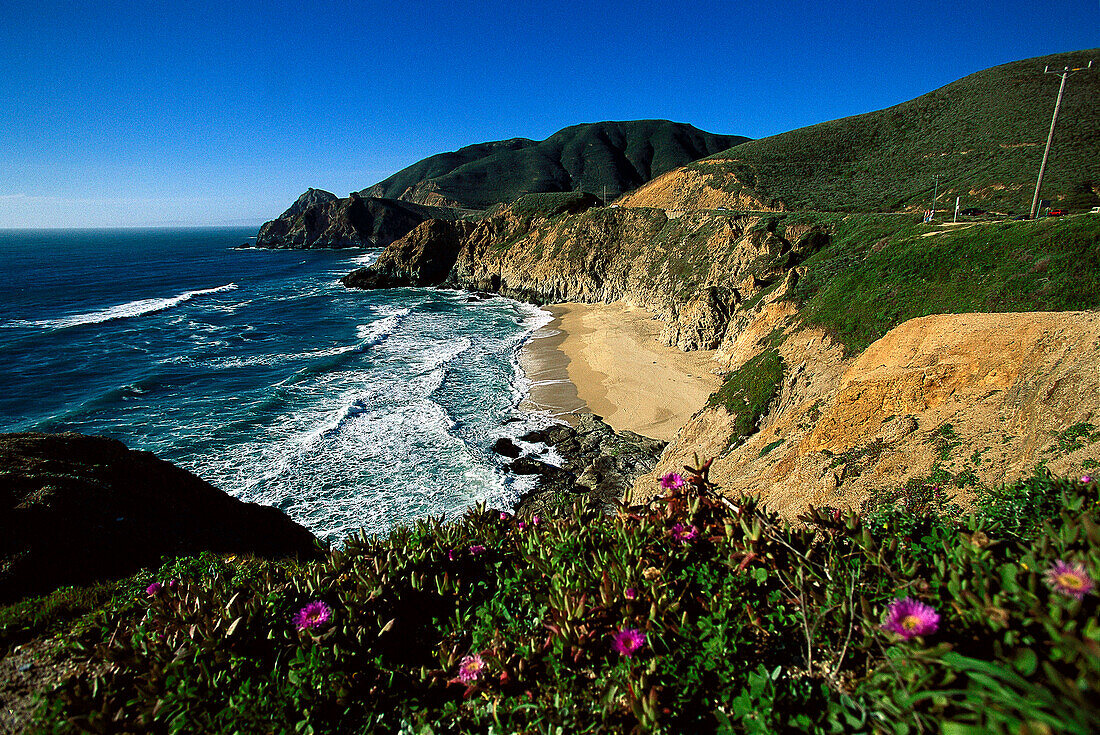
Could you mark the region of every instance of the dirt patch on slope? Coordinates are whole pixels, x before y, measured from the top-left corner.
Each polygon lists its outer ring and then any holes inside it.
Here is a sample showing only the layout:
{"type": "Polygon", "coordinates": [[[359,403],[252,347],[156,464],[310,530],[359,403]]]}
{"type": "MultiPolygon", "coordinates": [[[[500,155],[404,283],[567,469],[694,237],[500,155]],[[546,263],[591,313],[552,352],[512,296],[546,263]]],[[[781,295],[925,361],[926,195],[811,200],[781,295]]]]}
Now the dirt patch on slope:
{"type": "MultiPolygon", "coordinates": [[[[854,359],[844,361],[824,337],[801,330],[789,335],[781,349],[787,370],[781,392],[758,430],[744,444],[717,457],[711,475],[728,493],[759,495],[772,507],[792,519],[811,505],[856,507],[877,491],[937,476],[964,499],[972,486],[997,486],[1030,474],[1039,465],[1057,474],[1073,475],[1100,464],[1100,316],[1091,312],[937,315],[910,320],[895,328],[854,359]]],[[[686,425],[653,473],[640,479],[634,493],[649,494],[658,476],[691,463],[693,451],[717,449],[728,423],[717,409],[709,409],[686,425]]]]}

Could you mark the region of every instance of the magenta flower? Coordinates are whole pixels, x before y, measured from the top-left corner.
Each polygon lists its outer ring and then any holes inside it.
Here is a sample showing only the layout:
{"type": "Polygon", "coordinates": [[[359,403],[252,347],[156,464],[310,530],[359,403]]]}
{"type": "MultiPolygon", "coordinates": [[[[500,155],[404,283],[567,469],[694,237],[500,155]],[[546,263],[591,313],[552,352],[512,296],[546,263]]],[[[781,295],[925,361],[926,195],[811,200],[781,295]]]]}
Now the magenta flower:
{"type": "Polygon", "coordinates": [[[523,521],[518,521],[517,526],[518,530],[522,531],[526,528],[527,524],[523,521]]]}
{"type": "Polygon", "coordinates": [[[679,473],[668,473],[660,478],[660,486],[662,489],[669,490],[681,488],[686,484],[684,479],[679,473]]]}
{"type": "Polygon", "coordinates": [[[632,588],[627,588],[624,592],[624,597],[629,600],[633,600],[637,599],[638,594],[636,588],[630,587],[632,588]]]}
{"type": "Polygon", "coordinates": [[[146,588],[146,592],[148,596],[155,596],[163,589],[163,585],[159,582],[153,582],[146,588]]]}
{"type": "Polygon", "coordinates": [[[320,600],[316,600],[308,604],[304,607],[294,616],[293,621],[296,626],[299,630],[313,629],[319,627],[328,622],[332,615],[332,610],[327,604],[320,600]]]}
{"type": "Polygon", "coordinates": [[[486,550],[486,546],[476,544],[469,547],[469,552],[474,555],[478,555],[482,553],[486,550]]]}
{"type": "Polygon", "coordinates": [[[500,512],[500,520],[502,521],[506,521],[510,518],[509,517],[508,513],[504,512],[500,512]]]}
{"type": "Polygon", "coordinates": [[[484,662],[479,654],[465,656],[460,663],[458,675],[459,682],[467,683],[472,682],[479,678],[485,666],[484,662]]]}
{"type": "Polygon", "coordinates": [[[613,637],[612,648],[622,656],[629,658],[643,646],[646,642],[646,635],[638,629],[630,628],[626,628],[616,633],[613,637]]]}
{"type": "Polygon", "coordinates": [[[1080,477],[1080,482],[1084,484],[1088,484],[1092,482],[1092,480],[1091,476],[1087,475],[1080,477]]]}
{"type": "Polygon", "coordinates": [[[1095,587],[1095,582],[1088,574],[1082,561],[1071,564],[1059,559],[1044,574],[1044,579],[1056,592],[1081,600],[1095,587]]]}
{"type": "Polygon", "coordinates": [[[895,633],[906,641],[915,636],[922,636],[935,633],[938,628],[940,617],[932,607],[917,600],[907,597],[894,600],[889,606],[886,619],[881,628],[887,631],[895,633]]]}
{"type": "Polygon", "coordinates": [[[535,526],[539,525],[540,521],[540,517],[538,515],[534,515],[532,518],[532,525],[536,525],[535,526]]]}
{"type": "Polygon", "coordinates": [[[680,523],[676,523],[669,532],[673,539],[681,543],[686,543],[696,539],[699,535],[699,530],[695,525],[686,526],[680,523]]]}
{"type": "Polygon", "coordinates": [[[449,561],[455,561],[457,557],[457,553],[455,549],[449,549],[447,553],[447,557],[449,561]]]}

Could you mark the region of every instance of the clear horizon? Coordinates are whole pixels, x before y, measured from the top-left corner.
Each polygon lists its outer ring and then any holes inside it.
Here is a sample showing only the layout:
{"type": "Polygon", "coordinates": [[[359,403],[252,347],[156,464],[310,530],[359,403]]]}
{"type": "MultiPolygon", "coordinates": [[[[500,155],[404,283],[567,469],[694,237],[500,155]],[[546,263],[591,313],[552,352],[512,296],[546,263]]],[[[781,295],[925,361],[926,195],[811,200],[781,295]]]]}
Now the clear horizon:
{"type": "Polygon", "coordinates": [[[726,2],[695,1],[679,6],[670,20],[665,3],[608,1],[573,4],[486,2],[461,6],[429,0],[412,7],[370,2],[351,7],[304,1],[290,9],[252,3],[170,6],[124,3],[76,11],[63,3],[16,1],[0,7],[0,98],[4,99],[0,132],[0,229],[137,227],[255,226],[278,215],[308,186],[343,194],[369,186],[427,156],[476,143],[518,137],[540,140],[569,125],[604,120],[669,119],[712,132],[757,138],[898,104],[985,68],[1021,59],[1095,47],[1100,6],[1083,2],[969,4],[964,7],[919,1],[901,10],[869,2],[805,3],[742,7],[726,2]]]}

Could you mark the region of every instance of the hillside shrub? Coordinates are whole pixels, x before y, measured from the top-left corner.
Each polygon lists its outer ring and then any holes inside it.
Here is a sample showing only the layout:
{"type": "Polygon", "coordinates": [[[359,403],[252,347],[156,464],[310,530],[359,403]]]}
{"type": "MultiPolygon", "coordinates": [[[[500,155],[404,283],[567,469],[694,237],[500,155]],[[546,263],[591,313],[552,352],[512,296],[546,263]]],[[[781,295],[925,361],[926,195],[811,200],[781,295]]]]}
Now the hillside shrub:
{"type": "Polygon", "coordinates": [[[100,663],[52,692],[37,720],[37,731],[505,733],[732,732],[1093,732],[1100,728],[1100,628],[1095,591],[1066,595],[1066,585],[1100,570],[1099,483],[1037,476],[1003,491],[1052,500],[1023,503],[1010,513],[994,499],[970,513],[941,516],[925,507],[918,530],[900,513],[881,513],[873,524],[856,514],[822,508],[790,527],[746,497],[735,504],[717,495],[703,466],[664,481],[672,493],[647,507],[620,507],[612,515],[579,504],[571,517],[549,520],[476,510],[454,523],[430,519],[379,538],[356,536],[322,562],[300,566],[240,563],[206,555],[134,581],[72,644],[75,652],[100,663]],[[1015,511],[1036,514],[1025,524],[1010,523],[1015,511]],[[1046,572],[1065,561],[1061,578],[1046,572]]]}

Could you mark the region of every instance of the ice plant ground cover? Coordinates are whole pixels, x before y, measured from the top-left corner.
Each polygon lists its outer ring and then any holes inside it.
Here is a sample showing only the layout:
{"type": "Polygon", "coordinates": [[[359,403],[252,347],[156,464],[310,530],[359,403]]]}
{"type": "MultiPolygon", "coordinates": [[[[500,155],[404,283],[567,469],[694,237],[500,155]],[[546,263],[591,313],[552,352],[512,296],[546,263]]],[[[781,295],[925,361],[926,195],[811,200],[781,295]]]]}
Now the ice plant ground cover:
{"type": "Polygon", "coordinates": [[[37,731],[501,733],[524,732],[947,732],[1100,732],[1100,599],[1091,588],[1078,596],[1059,589],[1083,590],[1100,569],[1100,483],[1035,476],[980,501],[970,515],[944,504],[877,508],[863,516],[822,508],[791,529],[744,497],[734,507],[715,496],[702,467],[650,508],[577,508],[572,516],[519,527],[520,519],[482,510],[455,522],[428,521],[395,530],[386,538],[355,537],[324,561],[306,566],[198,556],[129,580],[119,594],[72,634],[72,656],[97,662],[49,694],[35,724],[37,731]],[[321,618],[319,602],[330,612],[323,624],[302,628],[296,615],[309,608],[321,618]],[[164,578],[180,581],[149,596],[145,587],[164,578]],[[698,531],[686,544],[674,537],[677,526],[698,531]]]}

